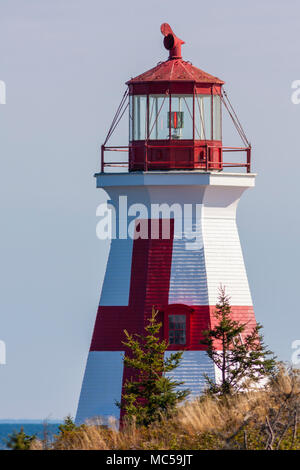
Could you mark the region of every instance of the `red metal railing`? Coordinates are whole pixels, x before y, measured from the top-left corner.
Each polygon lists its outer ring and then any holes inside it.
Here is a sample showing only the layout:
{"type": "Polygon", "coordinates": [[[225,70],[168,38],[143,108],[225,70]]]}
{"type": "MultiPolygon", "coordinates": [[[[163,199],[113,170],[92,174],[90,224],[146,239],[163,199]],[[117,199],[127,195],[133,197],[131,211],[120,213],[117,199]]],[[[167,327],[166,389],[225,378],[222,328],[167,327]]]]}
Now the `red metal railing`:
{"type": "MultiPolygon", "coordinates": [[[[251,170],[251,146],[247,147],[217,147],[206,145],[207,152],[206,154],[208,158],[200,159],[196,163],[204,166],[203,170],[208,171],[213,169],[214,165],[216,165],[216,170],[221,164],[221,168],[245,168],[248,174],[251,170]],[[246,162],[215,162],[210,159],[211,149],[220,149],[222,153],[233,152],[246,152],[246,162]]],[[[113,161],[105,162],[105,151],[114,152],[125,152],[129,153],[131,146],[106,146],[102,145],[101,150],[101,172],[104,173],[106,167],[112,167],[129,168],[129,160],[125,161],[113,161]]],[[[163,145],[159,146],[146,144],[145,149],[146,147],[144,166],[144,171],[148,171],[149,165],[154,166],[162,166],[163,164],[170,165],[174,162],[170,161],[148,161],[148,149],[170,149],[172,150],[177,148],[184,149],[193,149],[203,147],[203,145],[196,145],[198,144],[180,146],[172,145],[163,145]]],[[[185,161],[180,162],[176,160],[176,165],[179,170],[182,163],[182,168],[186,168],[187,162],[185,161]]]]}

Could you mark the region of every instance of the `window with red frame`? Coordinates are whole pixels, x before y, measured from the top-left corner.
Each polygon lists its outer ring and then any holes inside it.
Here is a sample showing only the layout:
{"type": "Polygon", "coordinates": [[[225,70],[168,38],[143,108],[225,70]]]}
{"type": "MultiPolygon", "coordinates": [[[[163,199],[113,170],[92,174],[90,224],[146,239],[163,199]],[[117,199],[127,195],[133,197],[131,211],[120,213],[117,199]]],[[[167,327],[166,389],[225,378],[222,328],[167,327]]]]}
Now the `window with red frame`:
{"type": "Polygon", "coordinates": [[[168,338],[170,345],[185,345],[186,343],[186,315],[179,315],[169,314],[168,317],[168,321],[169,325],[168,326],[169,338],[168,338]]]}

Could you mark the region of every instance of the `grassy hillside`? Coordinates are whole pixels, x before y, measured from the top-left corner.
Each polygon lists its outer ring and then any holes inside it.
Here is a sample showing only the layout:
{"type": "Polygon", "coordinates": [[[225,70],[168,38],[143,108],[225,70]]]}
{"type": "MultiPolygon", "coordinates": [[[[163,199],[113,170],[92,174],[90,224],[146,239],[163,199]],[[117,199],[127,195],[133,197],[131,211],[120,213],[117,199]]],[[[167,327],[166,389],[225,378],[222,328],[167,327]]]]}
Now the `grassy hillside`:
{"type": "MultiPolygon", "coordinates": [[[[65,450],[79,449],[84,450],[98,449],[103,450],[139,450],[164,450],[245,449],[254,450],[265,449],[300,450],[300,432],[298,428],[298,421],[300,414],[300,378],[299,371],[288,371],[283,369],[276,378],[265,389],[236,395],[228,398],[202,397],[193,402],[188,402],[178,408],[176,414],[170,419],[161,418],[159,422],[154,423],[147,427],[137,427],[133,424],[124,426],[120,431],[116,423],[112,419],[110,428],[100,425],[85,425],[78,427],[70,426],[60,432],[50,448],[65,450]]],[[[36,439],[30,447],[37,450],[45,447],[45,443],[36,439]]]]}

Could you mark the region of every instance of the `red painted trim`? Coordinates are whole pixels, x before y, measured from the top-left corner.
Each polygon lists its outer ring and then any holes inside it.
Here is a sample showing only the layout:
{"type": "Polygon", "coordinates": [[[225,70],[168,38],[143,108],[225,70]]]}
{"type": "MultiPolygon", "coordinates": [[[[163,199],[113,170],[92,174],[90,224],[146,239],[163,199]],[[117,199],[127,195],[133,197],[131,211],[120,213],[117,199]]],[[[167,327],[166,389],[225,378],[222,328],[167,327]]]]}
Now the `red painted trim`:
{"type": "MultiPolygon", "coordinates": [[[[131,141],[129,149],[129,166],[130,170],[143,170],[145,166],[145,149],[147,146],[147,168],[150,170],[167,169],[189,169],[200,168],[204,169],[208,158],[209,162],[208,169],[221,169],[223,165],[222,160],[222,142],[215,140],[198,140],[186,139],[175,140],[170,138],[163,140],[155,140],[149,139],[148,141],[142,140],[131,141]]],[[[171,134],[171,128],[169,124],[169,138],[171,134]]],[[[171,110],[169,115],[171,117],[171,110]]]]}
{"type": "Polygon", "coordinates": [[[129,95],[164,94],[168,92],[175,94],[193,94],[194,86],[196,89],[196,93],[201,94],[206,94],[210,95],[212,93],[216,95],[221,95],[221,85],[214,85],[212,90],[212,83],[198,84],[193,81],[185,81],[180,82],[172,81],[161,81],[159,82],[137,83],[129,85],[129,95]]]}

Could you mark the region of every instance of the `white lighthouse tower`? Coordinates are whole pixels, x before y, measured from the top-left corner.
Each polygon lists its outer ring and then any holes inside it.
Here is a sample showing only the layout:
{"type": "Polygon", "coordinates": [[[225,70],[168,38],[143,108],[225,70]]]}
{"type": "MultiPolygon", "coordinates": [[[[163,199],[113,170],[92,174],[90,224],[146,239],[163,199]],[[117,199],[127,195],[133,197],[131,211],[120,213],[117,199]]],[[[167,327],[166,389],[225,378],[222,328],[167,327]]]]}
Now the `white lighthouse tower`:
{"type": "Polygon", "coordinates": [[[109,133],[109,137],[127,105],[129,106],[129,145],[125,147],[109,147],[106,141],[102,148],[101,172],[96,174],[97,187],[105,189],[115,220],[109,256],[79,402],[76,421],[80,423],[95,417],[120,416],[115,401],[121,401],[123,383],[128,377],[128,372],[123,366],[122,356],[124,352],[124,328],[131,333],[142,333],[154,305],[159,311],[163,327],[162,336],[169,341],[169,351],[184,350],[182,363],[174,372],[174,377],[183,381],[192,392],[192,397],[200,394],[204,386],[204,373],[217,380],[217,372],[200,342],[202,331],[213,324],[220,284],[224,285],[230,297],[233,319],[246,323],[249,331],[255,324],[255,317],[236,222],[236,211],[239,200],[245,190],[254,186],[255,175],[250,172],[250,148],[238,120],[233,120],[245,143],[244,147],[234,148],[222,147],[222,103],[231,110],[223,91],[223,81],[198,69],[181,58],[181,40],[175,36],[169,25],[163,23],[161,30],[164,36],[164,45],[169,51],[169,59],[128,82],[128,91],[121,103],[109,133]],[[128,162],[106,162],[106,151],[128,151],[128,162]],[[230,151],[244,152],[245,161],[240,163],[226,162],[224,156],[230,151]],[[128,164],[128,172],[118,170],[118,166],[128,164]],[[239,168],[234,173],[230,168],[239,168]]]}

